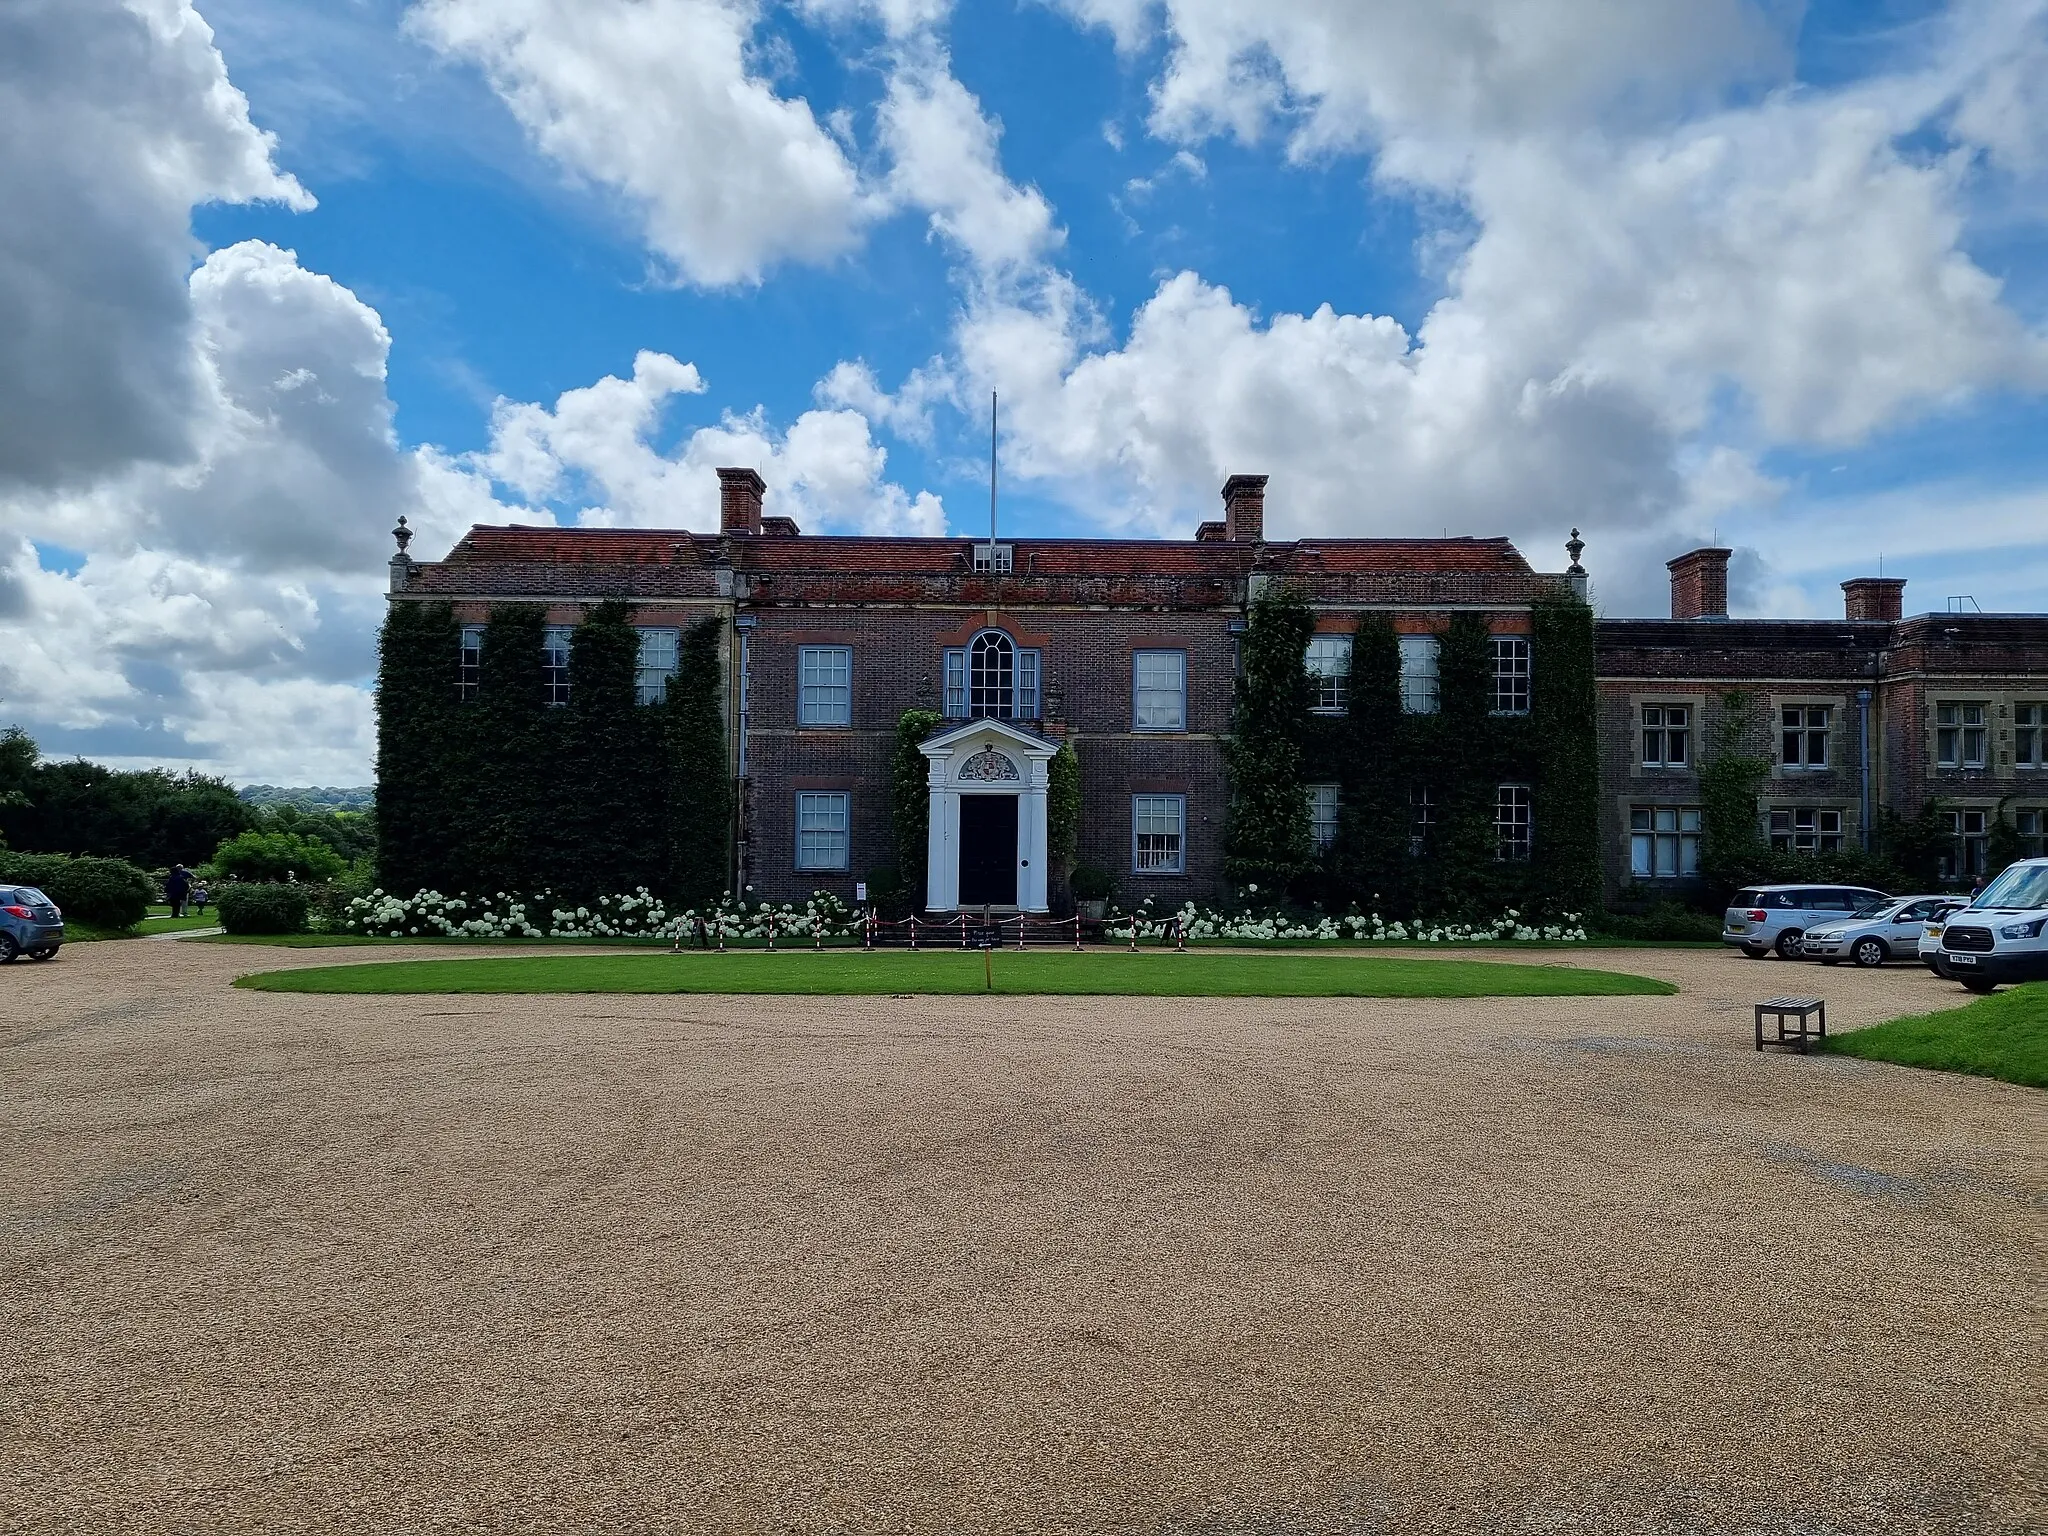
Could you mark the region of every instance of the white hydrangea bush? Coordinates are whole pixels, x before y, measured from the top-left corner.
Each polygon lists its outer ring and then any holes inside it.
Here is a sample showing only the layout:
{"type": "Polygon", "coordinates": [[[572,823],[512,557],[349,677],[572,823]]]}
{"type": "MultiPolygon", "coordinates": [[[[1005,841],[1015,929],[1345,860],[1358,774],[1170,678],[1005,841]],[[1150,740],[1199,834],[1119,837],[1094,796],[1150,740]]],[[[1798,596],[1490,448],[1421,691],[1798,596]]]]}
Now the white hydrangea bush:
{"type": "Polygon", "coordinates": [[[592,904],[560,905],[546,891],[530,898],[501,892],[483,897],[422,891],[403,898],[379,889],[348,903],[339,931],[363,936],[541,940],[605,938],[697,941],[700,934],[711,943],[774,939],[792,943],[852,937],[860,932],[860,916],[831,893],[816,892],[804,903],[755,903],[727,894],[710,907],[674,909],[643,887],[627,894],[601,896],[592,904]]]}
{"type": "Polygon", "coordinates": [[[1477,923],[1433,922],[1421,919],[1388,921],[1377,914],[1320,915],[1314,918],[1247,911],[1233,914],[1199,907],[1191,900],[1177,910],[1155,911],[1149,897],[1136,912],[1113,912],[1107,920],[1113,937],[1125,935],[1135,917],[1140,939],[1172,939],[1176,922],[1184,925],[1186,938],[1234,941],[1277,940],[1347,942],[1465,943],[1584,942],[1590,938],[1580,913],[1564,913],[1557,922],[1526,921],[1520,912],[1512,908],[1490,921],[1477,923]]]}

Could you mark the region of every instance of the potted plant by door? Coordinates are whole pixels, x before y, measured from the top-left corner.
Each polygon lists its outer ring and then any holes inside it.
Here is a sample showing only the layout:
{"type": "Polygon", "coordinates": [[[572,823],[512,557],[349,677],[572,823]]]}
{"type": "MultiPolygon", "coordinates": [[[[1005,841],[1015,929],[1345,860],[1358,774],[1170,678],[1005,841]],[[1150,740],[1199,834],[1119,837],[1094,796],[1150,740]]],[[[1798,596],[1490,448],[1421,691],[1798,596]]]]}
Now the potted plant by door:
{"type": "Polygon", "coordinates": [[[1080,915],[1086,919],[1098,921],[1103,918],[1107,901],[1113,890],[1113,881],[1107,872],[1095,866],[1083,864],[1076,867],[1069,876],[1069,887],[1076,901],[1080,915]]]}

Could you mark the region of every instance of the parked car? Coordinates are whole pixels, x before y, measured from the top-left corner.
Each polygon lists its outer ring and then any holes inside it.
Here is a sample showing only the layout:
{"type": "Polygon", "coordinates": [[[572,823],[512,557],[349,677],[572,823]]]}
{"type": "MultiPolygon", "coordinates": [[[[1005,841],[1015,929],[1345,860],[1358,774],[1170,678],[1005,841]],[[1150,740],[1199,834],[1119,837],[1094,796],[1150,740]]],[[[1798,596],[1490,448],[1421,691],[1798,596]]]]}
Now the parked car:
{"type": "Polygon", "coordinates": [[[1801,940],[1802,955],[1830,966],[1847,959],[1862,967],[1877,967],[1894,958],[1918,959],[1919,943],[1931,923],[1968,904],[1965,899],[1951,896],[1925,895],[1891,899],[1865,908],[1844,921],[1822,922],[1807,929],[1801,940]]]}
{"type": "Polygon", "coordinates": [[[1941,960],[1941,942],[1947,919],[1968,907],[1968,897],[1950,897],[1948,911],[1925,925],[1918,943],[1918,952],[1921,962],[1937,975],[1947,977],[1948,973],[1941,960]]]}
{"type": "Polygon", "coordinates": [[[60,910],[41,890],[31,887],[0,886],[0,964],[10,963],[23,953],[38,961],[54,957],[63,942],[64,930],[60,910]]]}
{"type": "Polygon", "coordinates": [[[2048,979],[2048,858],[2033,858],[2012,863],[1963,910],[1954,914],[1944,926],[1940,958],[1946,974],[1973,992],[1989,993],[1999,984],[2048,979]]]}
{"type": "Polygon", "coordinates": [[[1724,915],[1723,943],[1739,946],[1748,957],[1759,960],[1774,949],[1783,960],[1800,958],[1804,933],[1815,925],[1839,920],[1891,899],[1884,893],[1866,888],[1844,886],[1770,885],[1744,889],[1736,894],[1724,915]]]}

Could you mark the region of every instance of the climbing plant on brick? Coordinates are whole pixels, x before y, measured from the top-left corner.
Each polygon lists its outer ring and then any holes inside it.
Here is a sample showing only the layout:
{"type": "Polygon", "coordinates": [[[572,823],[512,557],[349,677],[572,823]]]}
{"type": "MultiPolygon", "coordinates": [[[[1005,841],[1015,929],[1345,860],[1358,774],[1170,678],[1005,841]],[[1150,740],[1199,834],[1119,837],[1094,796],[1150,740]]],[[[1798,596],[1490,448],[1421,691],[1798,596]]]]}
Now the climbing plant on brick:
{"type": "Polygon", "coordinates": [[[645,886],[654,891],[666,888],[669,862],[663,830],[671,787],[662,754],[662,706],[638,704],[636,683],[640,640],[625,603],[611,602],[593,607],[573,632],[571,644],[571,693],[565,725],[564,760],[549,887],[580,901],[645,886]]]}
{"type": "Polygon", "coordinates": [[[411,891],[430,885],[444,876],[455,833],[450,814],[450,723],[456,708],[459,633],[450,604],[400,603],[391,607],[380,637],[376,821],[378,878],[386,889],[411,891]]]}
{"type": "Polygon", "coordinates": [[[705,617],[683,635],[678,674],[669,684],[664,725],[669,894],[686,905],[700,906],[715,900],[729,887],[732,864],[732,776],[722,704],[723,694],[719,620],[705,617]]]}
{"type": "Polygon", "coordinates": [[[1441,636],[1438,663],[1440,698],[1438,715],[1417,724],[1428,745],[1421,755],[1434,785],[1437,822],[1429,868],[1428,904],[1448,914],[1489,911],[1497,907],[1503,883],[1512,883],[1519,871],[1502,871],[1496,856],[1495,805],[1497,789],[1510,765],[1503,733],[1491,715],[1493,684],[1491,638],[1485,620],[1473,612],[1457,613],[1441,636]]]}
{"type": "Polygon", "coordinates": [[[1533,870],[1543,897],[1563,910],[1585,914],[1598,910],[1602,897],[1599,821],[1598,706],[1596,686],[1593,613],[1590,606],[1569,592],[1540,597],[1534,605],[1531,644],[1531,713],[1527,724],[1533,767],[1535,840],[1533,870]]]}
{"type": "Polygon", "coordinates": [[[1412,905],[1415,861],[1410,853],[1411,779],[1414,771],[1412,731],[1402,709],[1399,641],[1387,615],[1369,611],[1361,616],[1353,639],[1348,714],[1342,722],[1341,753],[1337,768],[1340,791],[1339,830],[1331,862],[1341,896],[1365,910],[1404,915],[1412,905]]]}
{"type": "Polygon", "coordinates": [[[1259,885],[1263,894],[1280,895],[1311,866],[1310,826],[1302,772],[1309,697],[1304,654],[1315,624],[1310,610],[1298,590],[1270,583],[1251,606],[1233,698],[1232,731],[1224,746],[1229,786],[1229,818],[1225,847],[1225,876],[1242,886],[1259,885]]]}
{"type": "Polygon", "coordinates": [[[891,770],[891,810],[900,879],[909,893],[913,909],[921,911],[927,896],[925,879],[928,861],[929,792],[929,763],[918,747],[942,722],[942,716],[928,709],[910,709],[899,717],[891,770]]]}

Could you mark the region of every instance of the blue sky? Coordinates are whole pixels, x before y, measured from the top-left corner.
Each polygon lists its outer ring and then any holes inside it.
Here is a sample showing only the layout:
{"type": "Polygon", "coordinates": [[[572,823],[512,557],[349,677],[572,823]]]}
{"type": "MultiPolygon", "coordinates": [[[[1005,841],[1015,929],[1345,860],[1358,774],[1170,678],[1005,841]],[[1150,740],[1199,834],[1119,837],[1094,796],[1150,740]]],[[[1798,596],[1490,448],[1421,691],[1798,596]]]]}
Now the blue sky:
{"type": "Polygon", "coordinates": [[[1279,535],[1508,534],[1547,569],[1580,525],[1604,612],[1660,612],[1665,559],[1711,537],[1738,547],[1735,605],[1750,612],[1838,613],[1836,582],[1884,563],[1919,609],[1967,592],[1988,608],[2048,610],[2048,23],[2041,0],[1797,4],[1712,0],[1150,0],[78,0],[0,20],[1,198],[32,216],[0,236],[17,278],[0,281],[0,435],[0,712],[56,751],[196,764],[249,779],[362,780],[374,739],[367,692],[386,528],[404,510],[430,558],[478,519],[710,526],[716,463],[754,463],[807,530],[976,532],[986,525],[987,391],[1003,391],[1003,520],[1013,533],[1188,535],[1231,470],[1271,474],[1269,527],[1279,535]]]}

